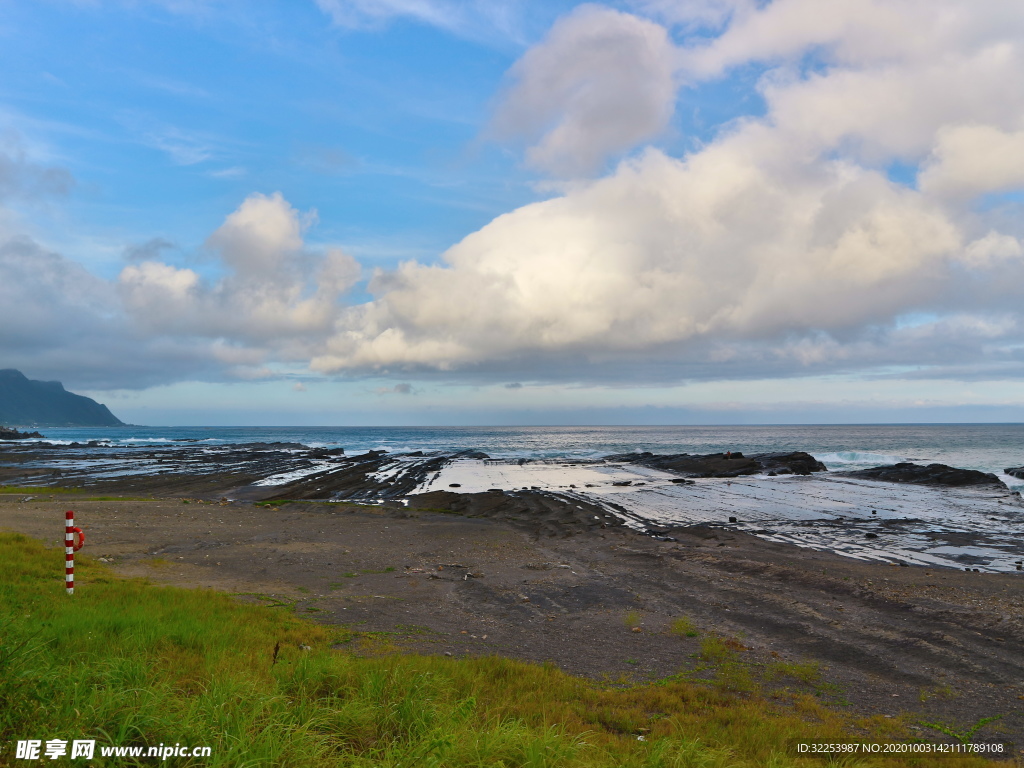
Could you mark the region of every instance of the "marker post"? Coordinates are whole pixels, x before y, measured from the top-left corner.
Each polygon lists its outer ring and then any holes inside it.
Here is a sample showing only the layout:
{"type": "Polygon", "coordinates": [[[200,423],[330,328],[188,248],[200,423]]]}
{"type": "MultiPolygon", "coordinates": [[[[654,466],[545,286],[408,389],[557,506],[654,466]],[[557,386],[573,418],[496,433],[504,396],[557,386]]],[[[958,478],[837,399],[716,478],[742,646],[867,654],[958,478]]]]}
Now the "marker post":
{"type": "Polygon", "coordinates": [[[84,532],[79,528],[74,525],[74,511],[66,511],[66,518],[65,543],[65,570],[66,592],[69,596],[74,593],[74,552],[80,549],[84,544],[85,539],[84,532]],[[76,532],[80,538],[76,546],[75,539],[76,532]]]}

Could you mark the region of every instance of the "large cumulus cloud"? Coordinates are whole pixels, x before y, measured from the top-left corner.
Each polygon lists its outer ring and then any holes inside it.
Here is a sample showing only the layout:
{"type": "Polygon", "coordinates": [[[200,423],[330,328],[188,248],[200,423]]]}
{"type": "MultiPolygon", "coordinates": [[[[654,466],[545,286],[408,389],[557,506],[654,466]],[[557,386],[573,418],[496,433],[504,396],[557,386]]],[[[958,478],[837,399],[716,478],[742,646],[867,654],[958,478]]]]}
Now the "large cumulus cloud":
{"type": "Polygon", "coordinates": [[[673,48],[663,27],[635,16],[587,4],[555,24],[546,39],[528,51],[512,68],[512,84],[501,100],[490,128],[494,137],[527,141],[526,158],[531,167],[557,175],[570,177],[589,174],[598,169],[608,155],[625,150],[654,137],[666,128],[672,115],[675,98],[673,48]]]}
{"type": "Polygon", "coordinates": [[[345,312],[325,352],[312,361],[321,370],[506,367],[510,360],[548,370],[567,359],[581,378],[625,360],[676,377],[724,375],[741,355],[751,374],[937,363],[968,346],[994,360],[1020,342],[1019,302],[1024,271],[1019,228],[986,212],[980,200],[1024,186],[1024,13],[1018,4],[849,0],[826,4],[804,0],[776,0],[771,3],[655,3],[664,20],[724,24],[718,35],[671,46],[652,21],[589,7],[566,18],[516,66],[517,84],[498,108],[498,121],[549,127],[526,152],[529,161],[557,176],[572,176],[662,128],[666,76],[652,62],[675,61],[672,76],[684,86],[724,77],[736,66],[763,66],[759,87],[767,113],[724,126],[716,139],[681,158],[651,148],[625,160],[607,178],[571,184],[564,195],[501,216],[448,251],[439,264],[406,263],[371,282],[376,300],[345,312]],[[602,38],[612,40],[577,83],[578,49],[602,38]],[[894,164],[915,169],[916,179],[895,181],[888,171],[894,164]],[[644,85],[624,96],[621,74],[644,85]],[[601,120],[601,114],[617,114],[631,130],[601,120]],[[956,344],[945,344],[941,328],[955,329],[956,344]]]}
{"type": "Polygon", "coordinates": [[[209,237],[207,245],[216,253],[227,274],[217,281],[203,280],[198,272],[152,260],[126,266],[119,276],[118,288],[125,307],[136,321],[155,333],[226,339],[255,346],[273,346],[289,359],[302,359],[332,327],[340,296],[359,278],[359,268],[352,257],[335,248],[314,254],[305,248],[302,233],[312,217],[304,217],[278,193],[268,196],[254,193],[209,237]]]}

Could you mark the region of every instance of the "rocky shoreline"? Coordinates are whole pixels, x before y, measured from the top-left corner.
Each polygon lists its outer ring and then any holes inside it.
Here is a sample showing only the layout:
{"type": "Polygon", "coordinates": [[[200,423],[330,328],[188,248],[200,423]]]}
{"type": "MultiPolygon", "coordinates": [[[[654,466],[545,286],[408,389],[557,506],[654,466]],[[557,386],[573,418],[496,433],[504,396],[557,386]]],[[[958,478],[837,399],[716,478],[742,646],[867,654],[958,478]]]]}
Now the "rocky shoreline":
{"type": "Polygon", "coordinates": [[[322,501],[404,505],[412,508],[501,520],[545,536],[625,526],[657,538],[673,526],[708,525],[866,560],[994,571],[1024,570],[1024,502],[994,475],[935,464],[925,466],[905,463],[852,472],[832,472],[807,452],[744,455],[740,451],[705,455],[630,453],[583,461],[498,460],[478,451],[388,453],[377,449],[350,456],[341,448],[310,448],[299,443],[196,444],[192,441],[148,447],[118,445],[92,441],[84,444],[8,443],[0,451],[0,484],[83,488],[105,493],[153,493],[166,496],[215,493],[241,501],[322,501]]]}
{"type": "Polygon", "coordinates": [[[14,428],[0,426],[0,441],[22,440],[36,438],[44,438],[39,432],[22,432],[14,428]]]}

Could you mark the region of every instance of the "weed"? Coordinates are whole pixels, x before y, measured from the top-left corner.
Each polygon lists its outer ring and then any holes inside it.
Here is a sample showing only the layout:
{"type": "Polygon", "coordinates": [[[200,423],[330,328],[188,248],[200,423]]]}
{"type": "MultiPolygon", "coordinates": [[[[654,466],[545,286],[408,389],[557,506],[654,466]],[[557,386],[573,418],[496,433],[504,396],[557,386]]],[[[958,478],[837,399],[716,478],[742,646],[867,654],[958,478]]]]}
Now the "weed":
{"type": "Polygon", "coordinates": [[[148,566],[157,569],[163,569],[172,565],[172,562],[162,557],[153,557],[144,561],[148,566]]]}
{"type": "Polygon", "coordinates": [[[79,494],[84,492],[82,489],[61,487],[45,486],[31,487],[33,486],[16,486],[0,485],[0,494],[79,494]]]}
{"type": "Polygon", "coordinates": [[[821,678],[820,664],[815,661],[806,661],[802,662],[774,662],[768,665],[764,675],[766,680],[773,680],[783,677],[788,677],[809,685],[813,685],[819,682],[821,678]]]}
{"type": "Polygon", "coordinates": [[[931,688],[921,688],[917,697],[922,704],[933,698],[949,701],[956,698],[960,695],[952,687],[947,684],[942,686],[935,686],[931,688]]]}
{"type": "Polygon", "coordinates": [[[758,688],[747,667],[737,662],[730,661],[721,664],[716,673],[715,686],[723,691],[742,692],[752,692],[758,688]]]}
{"type": "Polygon", "coordinates": [[[631,629],[638,628],[642,622],[642,616],[637,610],[631,610],[625,614],[623,621],[625,626],[631,629]]]}
{"type": "Polygon", "coordinates": [[[417,625],[413,625],[397,624],[396,629],[401,633],[407,635],[430,636],[443,636],[443,633],[437,631],[425,626],[417,625]]]}
{"type": "Polygon", "coordinates": [[[680,617],[673,620],[668,630],[670,634],[682,637],[697,637],[699,634],[697,628],[688,617],[680,617]]]}
{"type": "Polygon", "coordinates": [[[920,724],[927,727],[945,734],[955,739],[964,745],[971,744],[974,736],[981,728],[1004,717],[1004,714],[990,717],[981,718],[968,729],[962,732],[955,730],[953,726],[941,723],[933,723],[921,721],[920,724]]]}
{"type": "Polygon", "coordinates": [[[722,663],[735,660],[736,656],[736,649],[731,646],[726,639],[716,636],[710,636],[703,639],[700,646],[699,658],[705,661],[713,663],[722,663]]]}

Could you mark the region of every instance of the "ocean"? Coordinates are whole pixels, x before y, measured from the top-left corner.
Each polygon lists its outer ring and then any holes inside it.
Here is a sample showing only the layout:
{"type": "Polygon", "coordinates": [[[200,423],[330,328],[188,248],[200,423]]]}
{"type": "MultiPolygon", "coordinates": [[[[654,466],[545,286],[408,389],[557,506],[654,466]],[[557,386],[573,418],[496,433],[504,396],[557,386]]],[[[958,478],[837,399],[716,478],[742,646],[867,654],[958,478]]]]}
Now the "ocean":
{"type": "Polygon", "coordinates": [[[1013,490],[1024,490],[1024,481],[1004,474],[1004,468],[1024,466],[1024,424],[912,424],[904,425],[837,425],[601,427],[156,427],[40,428],[47,442],[97,442],[124,447],[143,447],[206,444],[215,445],[266,442],[295,442],[311,447],[344,448],[349,455],[377,449],[391,452],[480,450],[495,458],[586,459],[627,452],[708,454],[727,451],[753,453],[804,450],[835,470],[851,470],[906,461],[943,464],[994,473],[1013,490]]]}

